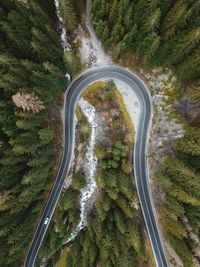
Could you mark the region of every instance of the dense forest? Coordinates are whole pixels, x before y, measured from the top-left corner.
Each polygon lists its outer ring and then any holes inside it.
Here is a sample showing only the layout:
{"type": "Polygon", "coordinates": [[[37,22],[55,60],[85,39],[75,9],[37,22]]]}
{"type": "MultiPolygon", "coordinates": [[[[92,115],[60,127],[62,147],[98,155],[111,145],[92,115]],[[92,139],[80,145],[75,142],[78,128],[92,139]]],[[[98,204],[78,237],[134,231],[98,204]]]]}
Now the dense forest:
{"type": "Polygon", "coordinates": [[[190,79],[200,77],[200,24],[199,20],[200,10],[200,1],[196,0],[134,0],[92,0],[92,6],[93,20],[97,36],[102,39],[105,48],[114,47],[114,56],[117,58],[125,52],[135,53],[143,57],[153,64],[158,64],[165,65],[169,67],[176,66],[176,74],[182,79],[190,79]]]}
{"type": "Polygon", "coordinates": [[[187,88],[186,93],[183,89],[184,98],[188,101],[182,101],[182,106],[179,110],[189,119],[185,126],[186,130],[185,137],[174,142],[172,155],[169,155],[164,165],[164,170],[156,175],[155,182],[159,184],[165,194],[164,203],[160,207],[160,212],[164,230],[168,239],[176,251],[183,261],[185,266],[194,266],[198,265],[200,261],[199,252],[199,243],[200,229],[199,225],[200,203],[200,139],[199,122],[200,92],[199,80],[200,76],[200,1],[194,0],[161,1],[155,0],[114,0],[108,1],[98,0],[94,0],[92,7],[93,19],[97,36],[101,38],[106,49],[113,47],[113,53],[116,59],[124,55],[122,53],[130,53],[135,54],[144,59],[146,63],[152,66],[161,65],[173,68],[178,77],[183,81],[183,88],[187,88]],[[196,263],[193,262],[192,257],[195,257],[196,263]],[[189,80],[189,87],[187,82],[189,80]]]}
{"type": "MultiPolygon", "coordinates": [[[[0,267],[14,267],[19,265],[26,253],[47,194],[54,177],[56,126],[48,116],[57,96],[61,95],[68,83],[65,77],[66,71],[72,75],[78,70],[78,62],[72,51],[63,53],[55,7],[53,0],[0,0],[0,199],[0,267]]],[[[112,48],[116,60],[126,53],[137,54],[150,66],[162,65],[172,68],[187,87],[186,97],[188,98],[192,112],[200,111],[200,0],[92,0],[92,11],[96,34],[102,41],[105,49],[112,48]]],[[[98,183],[101,192],[97,198],[96,208],[88,218],[88,228],[79,235],[67,257],[68,266],[96,266],[97,262],[101,266],[128,266],[144,264],[149,261],[143,244],[142,221],[131,201],[135,198],[130,174],[125,163],[129,156],[123,152],[125,145],[123,137],[119,135],[110,146],[98,148],[95,152],[100,161],[98,183]]],[[[165,196],[160,206],[160,212],[166,236],[187,267],[194,266],[192,256],[199,265],[200,207],[200,116],[196,116],[195,120],[188,121],[185,137],[174,142],[172,154],[166,160],[164,169],[154,177],[165,196]]],[[[54,230],[47,237],[46,256],[60,249],[75,228],[79,219],[79,211],[77,204],[79,189],[85,185],[82,173],[77,173],[69,190],[62,197],[53,221],[54,230]],[[67,225],[62,223],[67,214],[67,225]]],[[[59,0],[60,8],[64,23],[69,33],[75,30],[80,20],[79,14],[84,5],[84,1],[74,0],[59,0]]],[[[106,90],[106,101],[112,98],[112,90],[106,90]]],[[[121,125],[117,122],[113,127],[121,125]]]]}
{"type": "Polygon", "coordinates": [[[74,30],[78,24],[80,22],[81,18],[80,14],[83,12],[84,8],[85,0],[58,0],[58,1],[60,5],[60,10],[66,27],[69,31],[69,29],[74,30]]]}
{"type": "Polygon", "coordinates": [[[175,156],[169,156],[165,162],[165,167],[164,171],[156,175],[155,180],[165,192],[165,197],[164,206],[161,207],[160,211],[165,231],[169,240],[183,261],[185,267],[195,266],[192,260],[192,254],[196,257],[197,263],[196,261],[197,267],[200,260],[199,251],[199,239],[198,239],[200,232],[199,226],[200,214],[200,128],[188,127],[184,138],[175,141],[173,146],[175,152],[175,156]]]}
{"type": "Polygon", "coordinates": [[[57,19],[53,0],[34,0],[22,1],[0,0],[0,121],[0,241],[0,266],[18,266],[18,261],[27,251],[34,230],[34,226],[38,219],[38,214],[42,209],[44,204],[45,192],[53,181],[53,169],[55,152],[54,143],[55,135],[52,123],[48,115],[55,97],[63,92],[68,82],[64,74],[71,69],[68,61],[63,59],[63,50],[60,44],[60,34],[57,30],[57,19]]]}

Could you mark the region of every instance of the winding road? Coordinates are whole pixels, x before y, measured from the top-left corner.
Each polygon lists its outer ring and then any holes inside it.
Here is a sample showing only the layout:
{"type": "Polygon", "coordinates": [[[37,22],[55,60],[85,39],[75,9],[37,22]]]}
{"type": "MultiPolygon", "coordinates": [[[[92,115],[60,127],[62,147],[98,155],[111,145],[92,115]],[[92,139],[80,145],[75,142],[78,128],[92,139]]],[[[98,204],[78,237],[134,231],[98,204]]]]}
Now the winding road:
{"type": "Polygon", "coordinates": [[[137,76],[125,69],[113,66],[106,66],[108,67],[93,68],[84,72],[73,81],[68,87],[65,100],[64,111],[64,146],[62,160],[57,175],[54,186],[51,192],[36,230],[30,247],[26,257],[24,267],[30,267],[34,266],[37,255],[48,228],[49,223],[52,217],[62,190],[64,182],[69,172],[74,150],[75,125],[74,122],[76,105],[81,93],[91,84],[99,80],[110,79],[119,80],[125,83],[137,94],[140,103],[141,111],[135,141],[133,156],[134,170],[134,174],[136,181],[136,185],[139,198],[144,218],[151,243],[157,267],[167,267],[168,265],[165,255],[160,234],[155,219],[153,207],[149,190],[149,181],[147,159],[147,148],[149,137],[149,130],[151,123],[151,103],[148,91],[144,84],[137,76]],[[47,217],[50,219],[47,223],[45,221],[47,217]]]}

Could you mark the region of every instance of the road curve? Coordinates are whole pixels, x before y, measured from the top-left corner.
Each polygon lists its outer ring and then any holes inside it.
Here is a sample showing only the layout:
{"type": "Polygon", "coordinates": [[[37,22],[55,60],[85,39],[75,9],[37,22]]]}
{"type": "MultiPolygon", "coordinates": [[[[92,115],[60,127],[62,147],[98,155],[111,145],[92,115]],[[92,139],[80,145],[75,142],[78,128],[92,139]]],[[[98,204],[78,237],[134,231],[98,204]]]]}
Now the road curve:
{"type": "Polygon", "coordinates": [[[112,79],[119,80],[127,84],[137,95],[141,108],[141,112],[139,120],[138,127],[136,134],[133,156],[134,170],[134,174],[136,181],[136,186],[144,218],[154,254],[156,265],[159,267],[167,267],[168,265],[164,252],[162,242],[156,222],[153,207],[149,190],[149,183],[147,159],[147,147],[149,136],[149,129],[151,122],[151,103],[148,91],[143,82],[134,74],[123,68],[112,66],[105,66],[107,67],[93,68],[84,72],[80,75],[69,85],[66,95],[64,109],[64,144],[63,155],[53,188],[48,199],[36,230],[24,263],[24,267],[30,267],[34,266],[35,261],[48,227],[49,223],[45,224],[45,220],[48,216],[50,221],[52,217],[62,190],[63,184],[69,172],[69,171],[74,150],[74,139],[75,133],[74,118],[76,105],[81,93],[92,83],[104,79],[112,79]]]}

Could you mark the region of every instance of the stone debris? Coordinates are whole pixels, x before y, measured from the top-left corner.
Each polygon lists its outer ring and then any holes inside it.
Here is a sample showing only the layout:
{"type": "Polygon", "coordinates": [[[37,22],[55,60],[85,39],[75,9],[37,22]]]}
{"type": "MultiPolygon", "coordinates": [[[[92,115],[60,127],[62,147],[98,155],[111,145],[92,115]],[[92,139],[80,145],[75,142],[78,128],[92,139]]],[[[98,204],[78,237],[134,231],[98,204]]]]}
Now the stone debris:
{"type": "Polygon", "coordinates": [[[140,72],[145,78],[151,94],[152,98],[153,109],[152,126],[150,138],[150,147],[149,151],[151,155],[149,159],[150,163],[150,168],[151,174],[159,169],[163,165],[166,154],[170,152],[171,153],[173,152],[172,141],[184,136],[184,131],[182,123],[176,118],[171,116],[172,112],[175,112],[174,107],[175,109],[174,103],[170,103],[169,98],[170,96],[178,85],[177,82],[177,78],[173,75],[172,70],[167,68],[159,67],[154,69],[153,69],[151,73],[146,72],[141,68],[140,72]]]}
{"type": "Polygon", "coordinates": [[[84,115],[86,116],[91,127],[91,131],[90,135],[86,149],[85,159],[84,160],[84,171],[86,179],[87,184],[86,187],[80,190],[81,195],[80,198],[80,220],[78,225],[76,229],[71,235],[67,242],[68,242],[72,241],[87,224],[88,204],[91,208],[95,202],[98,189],[95,178],[97,166],[97,159],[95,155],[94,156],[94,151],[97,135],[98,137],[98,116],[95,109],[92,105],[82,98],[81,98],[78,103],[84,115]]]}

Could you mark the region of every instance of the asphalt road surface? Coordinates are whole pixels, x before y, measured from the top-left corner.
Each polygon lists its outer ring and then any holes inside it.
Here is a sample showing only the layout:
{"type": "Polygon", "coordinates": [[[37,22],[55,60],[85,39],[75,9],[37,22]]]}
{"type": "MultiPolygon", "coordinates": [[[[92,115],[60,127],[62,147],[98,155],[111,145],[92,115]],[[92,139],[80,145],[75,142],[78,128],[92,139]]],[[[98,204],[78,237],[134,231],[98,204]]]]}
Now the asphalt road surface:
{"type": "Polygon", "coordinates": [[[133,155],[134,170],[134,174],[136,181],[136,185],[141,207],[152,247],[156,263],[158,267],[167,267],[168,265],[164,252],[162,241],[155,218],[153,206],[149,189],[149,182],[147,158],[147,148],[149,137],[149,129],[151,125],[151,114],[152,114],[150,98],[147,89],[141,80],[137,76],[125,69],[113,66],[107,66],[109,67],[93,68],[84,72],[73,81],[68,87],[64,107],[64,144],[62,160],[56,177],[55,183],[45,206],[44,210],[37,227],[30,247],[25,260],[24,267],[33,267],[39,250],[46,233],[63,187],[63,184],[69,172],[74,150],[74,146],[75,126],[74,122],[76,105],[81,94],[89,85],[99,80],[108,79],[120,80],[128,85],[137,94],[141,108],[141,112],[138,125],[138,129],[136,133],[133,155]],[[44,222],[48,216],[48,222],[44,222]]]}

